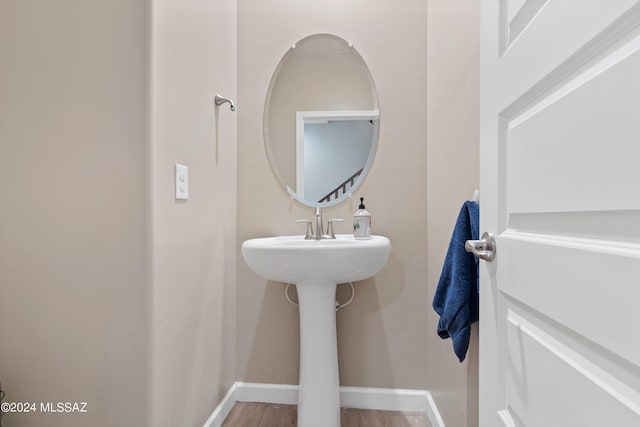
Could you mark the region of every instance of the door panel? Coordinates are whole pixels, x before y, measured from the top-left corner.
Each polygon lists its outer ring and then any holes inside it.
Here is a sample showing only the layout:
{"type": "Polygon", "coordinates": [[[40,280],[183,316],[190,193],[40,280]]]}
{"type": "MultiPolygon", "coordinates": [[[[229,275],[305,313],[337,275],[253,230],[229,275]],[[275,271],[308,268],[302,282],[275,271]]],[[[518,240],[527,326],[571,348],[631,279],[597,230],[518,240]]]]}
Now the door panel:
{"type": "Polygon", "coordinates": [[[606,348],[640,367],[640,316],[636,315],[638,308],[637,284],[640,277],[640,246],[635,244],[619,244],[591,239],[563,238],[508,231],[503,233],[499,248],[502,265],[510,266],[497,272],[498,288],[503,294],[519,301],[529,309],[540,313],[570,329],[596,344],[606,348]]]}
{"type": "MultiPolygon", "coordinates": [[[[497,41],[488,60],[500,59],[500,67],[493,71],[498,79],[509,78],[509,84],[500,88],[506,100],[514,100],[519,96],[540,83],[551,83],[545,79],[553,80],[557,73],[579,68],[582,62],[597,60],[599,52],[623,35],[627,35],[630,31],[629,27],[635,27],[638,13],[637,0],[547,0],[537,12],[529,15],[529,20],[521,25],[522,31],[514,38],[508,21],[506,0],[482,0],[482,8],[495,10],[490,17],[497,41]]],[[[525,3],[538,3],[538,0],[529,0],[525,3]]],[[[488,20],[483,20],[482,25],[486,28],[485,24],[488,20]]]]}
{"type": "Polygon", "coordinates": [[[640,209],[640,186],[636,175],[640,154],[640,84],[620,85],[621,81],[637,81],[640,68],[640,37],[634,41],[634,52],[588,80],[568,92],[563,91],[562,96],[535,106],[535,111],[527,111],[520,115],[519,120],[510,122],[507,134],[508,208],[510,213],[516,213],[640,209]]]}
{"type": "Polygon", "coordinates": [[[517,309],[507,313],[507,349],[511,363],[506,384],[507,412],[515,422],[515,426],[522,425],[606,426],[625,427],[637,426],[640,409],[637,402],[640,398],[637,391],[594,363],[574,348],[565,344],[568,340],[560,333],[561,340],[537,326],[538,319],[527,320],[516,313],[517,309]],[[570,420],[563,423],[559,420],[570,420]]]}
{"type": "Polygon", "coordinates": [[[497,236],[497,260],[481,267],[480,360],[480,426],[640,426],[640,211],[640,5],[638,1],[504,0],[482,2],[481,105],[481,231],[493,231],[497,236]]]}

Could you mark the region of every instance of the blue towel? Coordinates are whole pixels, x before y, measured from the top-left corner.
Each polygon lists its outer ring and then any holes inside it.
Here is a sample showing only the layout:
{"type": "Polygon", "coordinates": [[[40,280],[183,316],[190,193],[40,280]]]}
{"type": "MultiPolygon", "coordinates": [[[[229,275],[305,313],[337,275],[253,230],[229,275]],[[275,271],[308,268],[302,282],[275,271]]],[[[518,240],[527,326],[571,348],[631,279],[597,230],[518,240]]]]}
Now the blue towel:
{"type": "Polygon", "coordinates": [[[437,327],[437,333],[443,339],[451,337],[454,351],[460,362],[465,359],[470,339],[471,324],[479,319],[478,282],[478,261],[474,255],[465,251],[465,240],[479,240],[479,205],[473,201],[466,201],[460,210],[446,256],[440,279],[433,300],[433,307],[440,317],[437,327]]]}

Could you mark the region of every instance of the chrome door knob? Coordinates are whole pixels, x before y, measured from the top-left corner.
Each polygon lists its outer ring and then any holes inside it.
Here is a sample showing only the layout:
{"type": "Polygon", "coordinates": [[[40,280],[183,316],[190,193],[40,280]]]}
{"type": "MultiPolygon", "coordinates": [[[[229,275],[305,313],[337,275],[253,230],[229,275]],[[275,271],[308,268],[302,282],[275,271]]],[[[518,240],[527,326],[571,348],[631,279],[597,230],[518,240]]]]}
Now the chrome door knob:
{"type": "Polygon", "coordinates": [[[465,243],[465,251],[473,253],[477,257],[486,261],[490,262],[494,260],[496,251],[496,245],[494,235],[488,232],[484,232],[480,240],[467,240],[465,243]]]}

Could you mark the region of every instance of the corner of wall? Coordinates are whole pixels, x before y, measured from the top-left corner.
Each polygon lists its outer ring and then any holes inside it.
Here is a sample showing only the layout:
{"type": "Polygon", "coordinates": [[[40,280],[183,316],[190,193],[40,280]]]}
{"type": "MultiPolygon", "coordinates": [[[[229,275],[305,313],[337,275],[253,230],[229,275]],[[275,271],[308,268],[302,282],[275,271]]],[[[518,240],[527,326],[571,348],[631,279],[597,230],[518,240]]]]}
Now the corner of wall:
{"type": "MultiPolygon", "coordinates": [[[[457,213],[464,200],[470,199],[479,181],[479,2],[471,0],[452,1],[442,0],[428,0],[428,116],[428,150],[427,159],[428,179],[429,291],[431,299],[435,291],[457,213]]],[[[450,340],[441,340],[433,331],[430,342],[431,361],[430,368],[431,391],[446,425],[476,427],[477,423],[478,374],[477,345],[477,324],[474,331],[465,363],[460,364],[453,353],[450,340]]],[[[437,316],[432,312],[435,325],[437,316]]]]}
{"type": "Polygon", "coordinates": [[[150,148],[151,234],[149,240],[152,313],[151,324],[150,425],[202,425],[235,381],[236,365],[235,341],[236,213],[236,115],[227,108],[217,108],[212,100],[216,93],[235,99],[237,90],[236,2],[188,0],[178,2],[150,0],[151,27],[150,32],[150,148]],[[174,167],[177,163],[187,166],[189,175],[189,199],[185,201],[174,199],[174,167]]]}

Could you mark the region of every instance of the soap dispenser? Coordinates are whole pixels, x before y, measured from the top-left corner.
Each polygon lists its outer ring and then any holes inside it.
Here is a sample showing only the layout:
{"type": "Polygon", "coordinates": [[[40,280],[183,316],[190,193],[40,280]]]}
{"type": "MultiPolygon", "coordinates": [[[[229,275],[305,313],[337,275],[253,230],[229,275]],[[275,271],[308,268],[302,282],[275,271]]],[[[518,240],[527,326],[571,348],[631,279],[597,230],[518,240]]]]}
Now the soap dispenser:
{"type": "Polygon", "coordinates": [[[371,216],[369,212],[365,210],[364,200],[361,196],[360,201],[359,209],[355,212],[353,225],[354,229],[354,238],[359,239],[367,239],[371,238],[371,216]]]}

